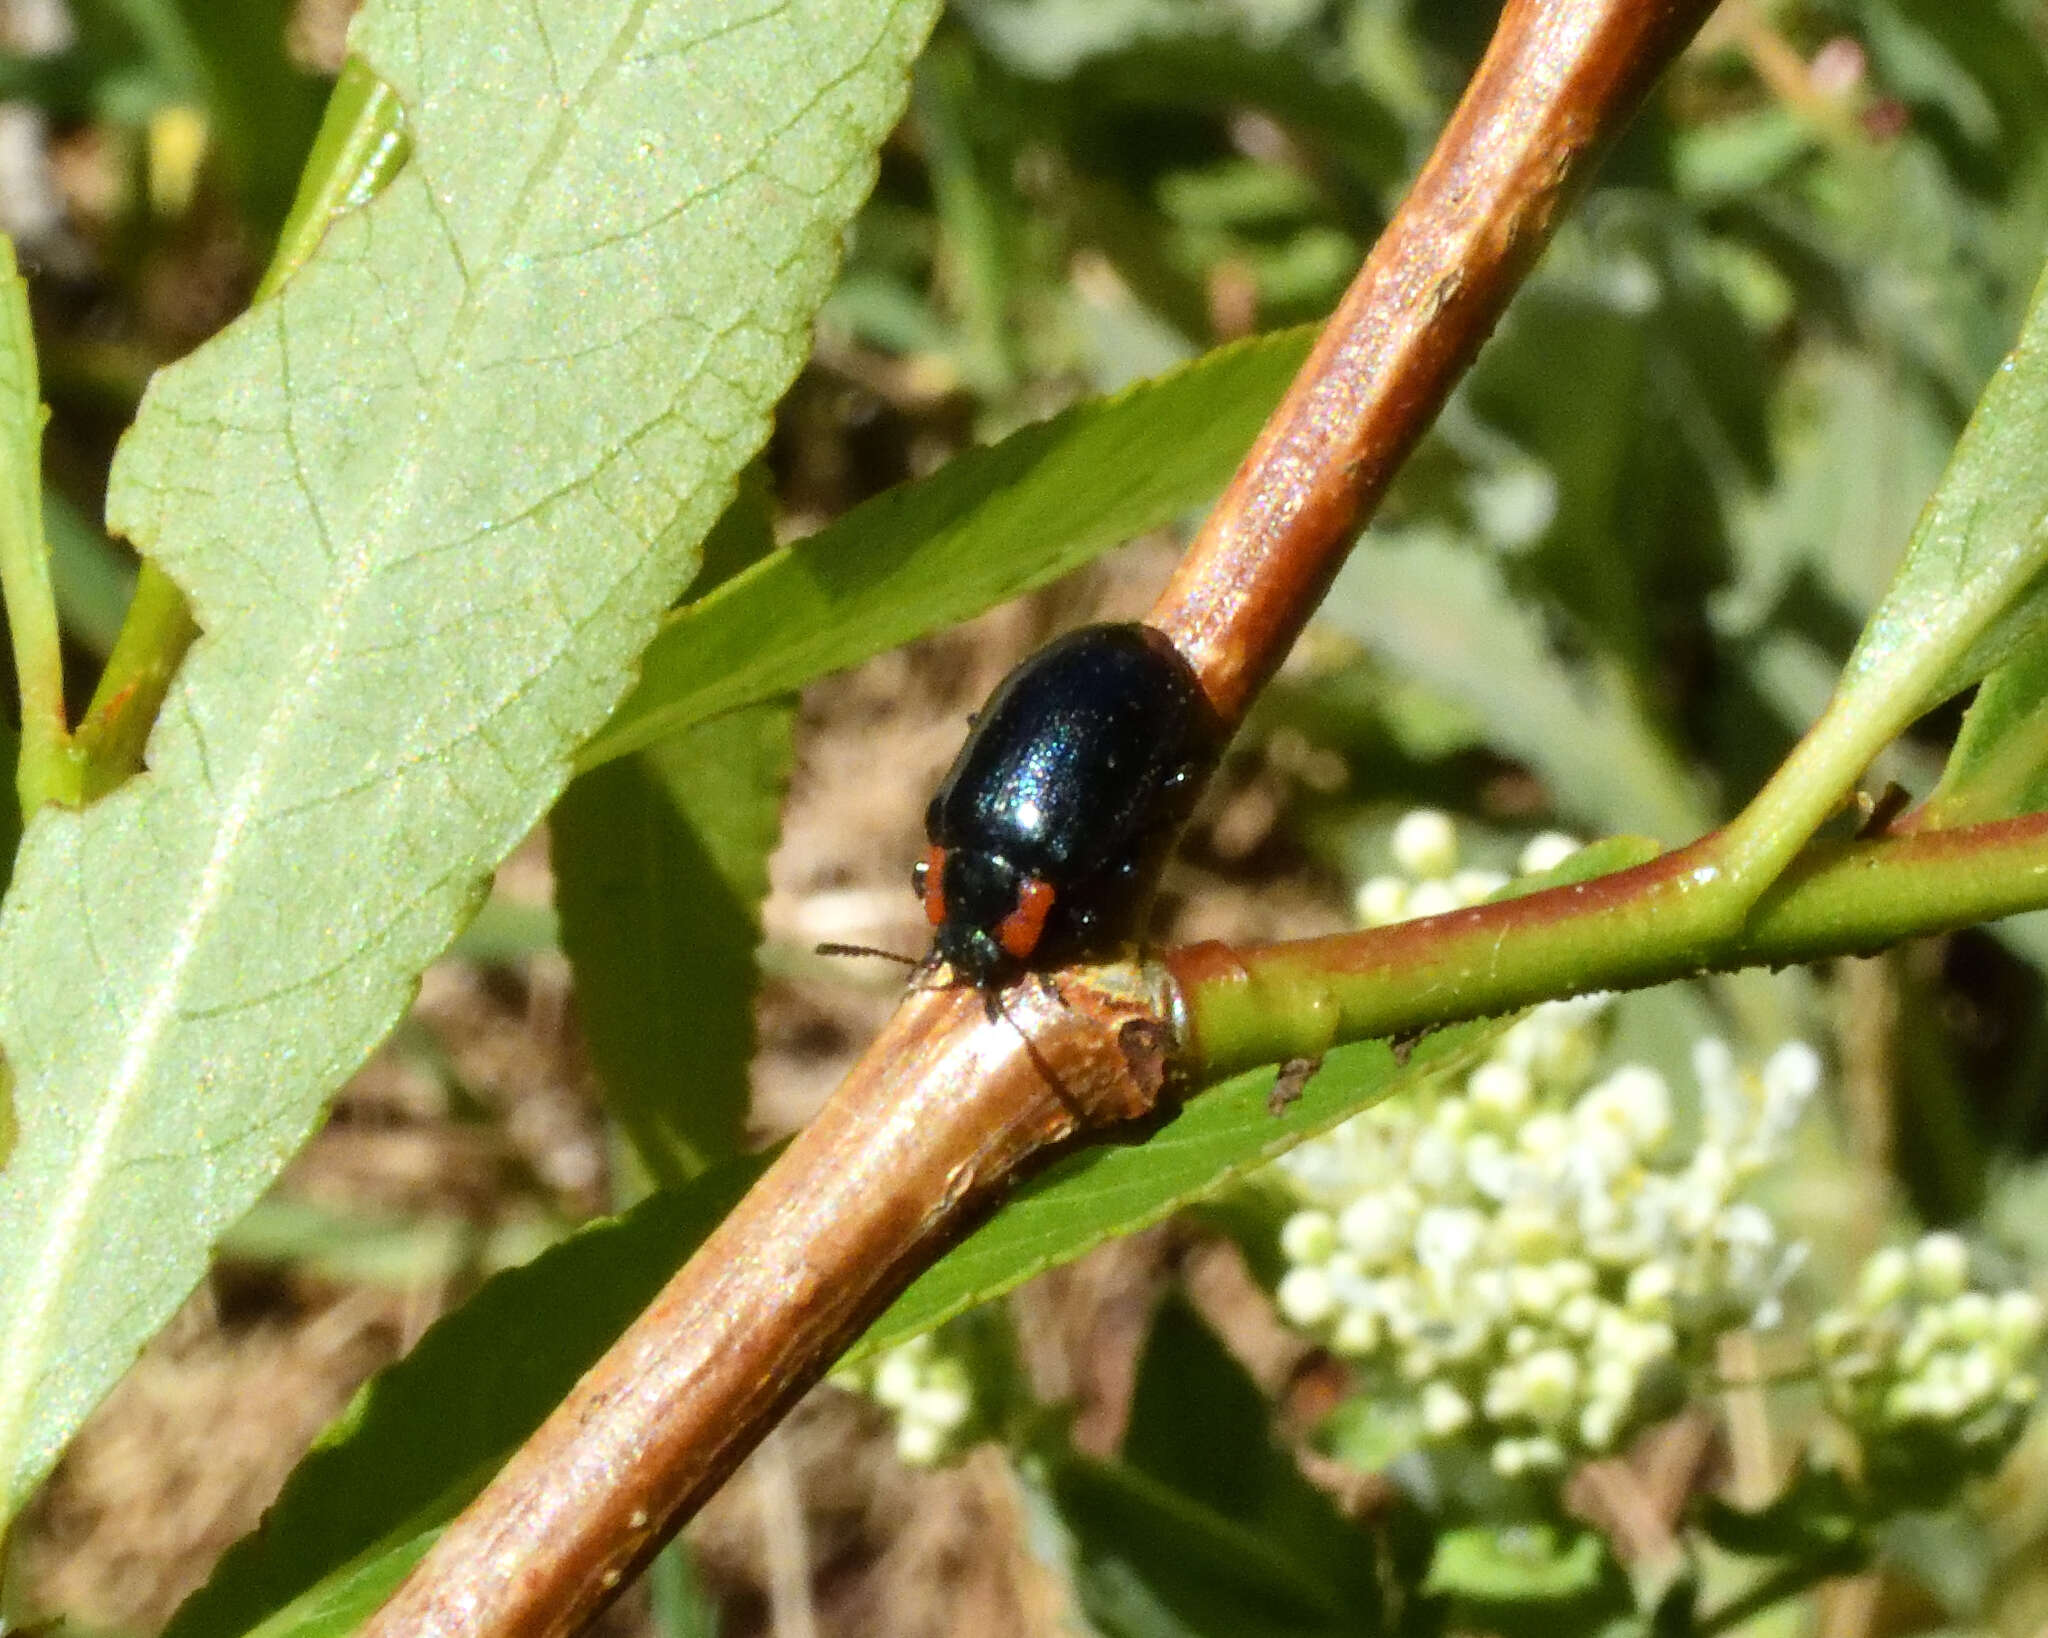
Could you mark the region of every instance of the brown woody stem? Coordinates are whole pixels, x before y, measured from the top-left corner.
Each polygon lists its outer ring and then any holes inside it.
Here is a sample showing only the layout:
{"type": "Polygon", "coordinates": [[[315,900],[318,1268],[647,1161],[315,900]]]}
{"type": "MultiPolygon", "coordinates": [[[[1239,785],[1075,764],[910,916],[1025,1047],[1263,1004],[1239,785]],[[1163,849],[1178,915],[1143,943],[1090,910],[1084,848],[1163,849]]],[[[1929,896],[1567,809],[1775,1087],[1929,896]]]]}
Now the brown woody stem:
{"type": "Polygon", "coordinates": [[[1630,121],[1651,84],[1713,8],[1714,0],[1511,0],[1485,57],[1425,168],[1346,293],[1306,364],[1148,616],[1189,657],[1224,721],[1236,723],[1313,613],[1359,530],[1496,322],[1601,152],[1630,121]]]}

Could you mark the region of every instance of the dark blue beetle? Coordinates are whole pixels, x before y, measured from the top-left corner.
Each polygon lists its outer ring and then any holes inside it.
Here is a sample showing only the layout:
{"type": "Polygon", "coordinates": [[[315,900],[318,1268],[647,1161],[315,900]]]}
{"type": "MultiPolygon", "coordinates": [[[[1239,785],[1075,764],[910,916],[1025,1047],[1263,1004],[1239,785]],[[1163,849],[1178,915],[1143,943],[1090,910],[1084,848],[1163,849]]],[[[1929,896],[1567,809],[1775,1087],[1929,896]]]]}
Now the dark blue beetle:
{"type": "Polygon", "coordinates": [[[990,993],[1022,972],[1106,953],[1136,936],[1160,862],[1183,823],[1221,746],[1220,726],[1187,661],[1163,634],[1140,623],[1087,626],[1058,639],[1023,662],[992,694],[927,810],[928,851],[912,878],[936,933],[932,958],[990,993]]]}

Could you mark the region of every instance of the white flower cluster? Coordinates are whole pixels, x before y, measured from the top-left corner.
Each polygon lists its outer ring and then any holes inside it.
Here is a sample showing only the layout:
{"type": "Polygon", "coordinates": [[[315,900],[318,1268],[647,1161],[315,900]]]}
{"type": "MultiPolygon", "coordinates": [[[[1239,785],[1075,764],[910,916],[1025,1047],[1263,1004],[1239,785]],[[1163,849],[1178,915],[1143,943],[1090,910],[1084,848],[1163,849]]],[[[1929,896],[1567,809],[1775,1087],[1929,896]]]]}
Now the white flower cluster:
{"type": "Polygon", "coordinates": [[[2048,1323],[2041,1300],[2027,1290],[1992,1291],[1973,1281],[1968,1246],[1953,1232],[1928,1233],[1909,1248],[1890,1247],[1875,1253],[1862,1268],[1850,1303],[1820,1315],[1813,1328],[1814,1346],[1829,1407],[1872,1449],[1902,1437],[1953,1449],[1970,1468],[1994,1466],[2010,1447],[2041,1391],[2034,1369],[2048,1323]]]}
{"type": "Polygon", "coordinates": [[[1310,1205],[1286,1220],[1280,1242],[1289,1266],[1275,1294],[1283,1314],[1351,1358],[1387,1368],[1416,1392],[1422,1428],[1432,1439],[1478,1441],[1503,1477],[1561,1468],[1574,1457],[1610,1451],[1670,1394],[1678,1371],[1714,1333],[1775,1318],[1777,1293],[1797,1261],[1769,1214],[1737,1193],[1784,1152],[1791,1125],[1818,1082],[1818,1058],[1802,1043],[1780,1049],[1757,1076],[1737,1075],[1725,1044],[1706,1040],[1696,1051],[1706,1131],[1688,1155],[1672,1154],[1673,1102],[1662,1077],[1642,1066],[1623,1066],[1561,1108],[1556,1071],[1589,1057],[1597,997],[1543,1007],[1508,1031],[1497,1053],[1469,1076],[1462,1091],[1374,1109],[1286,1157],[1282,1164],[1310,1205]]]}
{"type": "Polygon", "coordinates": [[[938,1333],[923,1333],[883,1353],[865,1367],[833,1374],[832,1381],[842,1388],[867,1394],[895,1416],[895,1449],[900,1460],[911,1466],[936,1466],[958,1454],[969,1433],[975,1407],[973,1377],[965,1359],[941,1347],[938,1333]]]}
{"type": "MultiPolygon", "coordinates": [[[[1443,913],[1481,902],[1506,886],[1509,878],[1498,871],[1459,867],[1459,843],[1452,819],[1437,810],[1417,809],[1399,819],[1390,836],[1390,850],[1401,873],[1372,876],[1357,889],[1355,910],[1362,924],[1377,927],[1443,913]]],[[[1561,832],[1545,832],[1527,842],[1518,862],[1521,874],[1538,874],[1555,868],[1579,848],[1579,842],[1561,832]]]]}
{"type": "MultiPolygon", "coordinates": [[[[1511,1027],[1463,1084],[1377,1107],[1283,1157],[1280,1168],[1306,1203],[1280,1231],[1286,1269],[1275,1294],[1283,1315],[1345,1355],[1406,1383],[1427,1437],[1481,1449],[1506,1478],[1557,1471],[1576,1457],[1610,1451],[1665,1402],[1713,1334],[1743,1324],[1776,1322],[1778,1293],[1801,1255],[1743,1191],[1786,1153],[1794,1123],[1820,1081],[1820,1060],[1803,1042],[1783,1046],[1757,1074],[1741,1074],[1724,1042],[1701,1041],[1693,1057],[1702,1097],[1698,1142],[1674,1145],[1674,1101],[1663,1077],[1645,1066],[1622,1066],[1589,1088],[1607,996],[1592,996],[1541,1006],[1511,1027]]],[[[1457,837],[1441,814],[1412,813],[1394,830],[1395,861],[1422,881],[1381,878],[1360,890],[1360,915],[1371,921],[1426,914],[1483,898],[1503,884],[1455,875],[1457,837]]],[[[1544,836],[1523,853],[1524,870],[1553,869],[1574,847],[1569,838],[1544,836]]]]}

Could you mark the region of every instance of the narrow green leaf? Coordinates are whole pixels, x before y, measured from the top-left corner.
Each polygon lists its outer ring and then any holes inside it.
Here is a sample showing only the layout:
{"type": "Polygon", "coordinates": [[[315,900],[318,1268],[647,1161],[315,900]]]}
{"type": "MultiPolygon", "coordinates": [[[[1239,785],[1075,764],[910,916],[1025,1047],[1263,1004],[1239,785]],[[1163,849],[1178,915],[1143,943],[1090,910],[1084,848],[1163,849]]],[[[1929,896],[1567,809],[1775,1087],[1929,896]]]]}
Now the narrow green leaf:
{"type": "Polygon", "coordinates": [[[2040,574],[2048,552],[2048,281],[2037,287],[2018,339],[1983,394],[1915,531],[1898,574],[1861,635],[1825,714],[1761,793],[1723,833],[1719,849],[1742,899],[1752,902],[1848,791],[1878,752],[1920,714],[1986,675],[2014,654],[2048,617],[2048,581],[2040,574]]]}
{"type": "Polygon", "coordinates": [[[1505,1531],[1498,1525],[1478,1525],[1446,1532],[1439,1541],[1426,1586],[1427,1590],[1482,1603],[1547,1603],[1575,1601],[1596,1593],[1615,1573],[1602,1537],[1591,1531],[1575,1531],[1563,1536],[1546,1527],[1526,1527],[1505,1531]]]}
{"type": "Polygon", "coordinates": [[[467,1303],[432,1326],[407,1357],[372,1379],[295,1470],[258,1530],[229,1550],[208,1582],[180,1607],[165,1638],[235,1638],[289,1608],[292,1618],[262,1626],[279,1638],[348,1631],[376,1605],[442,1524],[469,1499],[653,1296],[766,1167],[764,1159],[730,1161],[680,1190],[654,1195],[623,1216],[584,1229],[529,1263],[491,1279],[467,1303]]]}
{"type": "Polygon", "coordinates": [[[1292,1452],[1275,1443],[1272,1405],[1240,1363],[1232,1357],[1184,1299],[1175,1294],[1161,1305],[1143,1351],[1121,1454],[1125,1463],[1190,1501],[1248,1530],[1291,1567],[1304,1585],[1318,1588],[1318,1601],[1368,1630],[1377,1625],[1378,1585],[1371,1541],[1339,1513],[1329,1497],[1306,1480],[1292,1452]]]}
{"type": "Polygon", "coordinates": [[[1065,573],[1103,550],[1197,508],[1221,489],[1305,355],[1312,336],[1299,329],[1219,350],[1180,370],[1021,430],[993,446],[964,453],[928,479],[879,495],[813,536],[773,554],[674,615],[645,656],[639,684],[579,761],[586,768],[724,711],[796,690],[812,679],[961,620],[1065,573]]]}
{"type": "Polygon", "coordinates": [[[1672,844],[1695,837],[1713,822],[1696,783],[1675,756],[1613,666],[1594,659],[1566,659],[1547,639],[1540,611],[1514,599],[1496,562],[1483,553],[1422,532],[1369,537],[1353,555],[1325,602],[1321,617],[1395,665],[1471,709],[1483,722],[1489,743],[1538,772],[1559,809],[1600,832],[1646,832],[1672,844]]]}
{"type": "Polygon", "coordinates": [[[44,529],[50,545],[53,586],[65,634],[103,658],[112,649],[135,586],[136,568],[72,502],[56,492],[45,492],[43,507],[44,529]]]}
{"type": "Polygon", "coordinates": [[[1427,1075],[1458,1067],[1489,1041],[1499,1026],[1489,1022],[1437,1031],[1413,1049],[1403,1068],[1386,1042],[1371,1042],[1331,1051],[1297,1099],[1277,1116],[1266,1107],[1275,1072],[1269,1068],[1242,1075],[1192,1099],[1173,1121],[1140,1146],[1091,1149],[1065,1159],[1023,1186],[992,1218],[907,1289],[847,1356],[851,1360],[871,1356],[1113,1238],[1149,1225],[1214,1192],[1372,1103],[1410,1087],[1427,1075]]]}
{"type": "Polygon", "coordinates": [[[794,705],[776,700],[728,714],[577,777],[557,804],[550,827],[562,947],[574,970],[579,1016],[607,1103],[657,1186],[682,1182],[739,1148],[748,1102],[760,912],[790,762],[794,705]]]}
{"type": "Polygon", "coordinates": [[[1375,1624],[1338,1605],[1325,1587],[1306,1577],[1280,1546],[1125,1464],[1070,1457],[1053,1468],[1051,1491],[1077,1550],[1076,1578],[1086,1612],[1108,1634],[1141,1638],[1309,1638],[1313,1635],[1372,1634],[1375,1624]]]}
{"type": "Polygon", "coordinates": [[[720,1625],[720,1607],[698,1571],[694,1555],[685,1537],[673,1538],[649,1566],[646,1577],[650,1598],[650,1623],[657,1638],[717,1638],[720,1625]]]}
{"type": "Polygon", "coordinates": [[[472,913],[490,868],[540,818],[567,777],[569,755],[606,717],[795,370],[880,141],[901,112],[908,64],[931,19],[931,0],[826,0],[804,8],[707,0],[606,0],[536,16],[432,0],[376,0],[354,21],[352,45],[407,105],[413,160],[271,299],[154,383],[113,473],[110,521],[180,582],[203,629],[149,743],[150,772],[82,813],[43,812],[31,826],[0,923],[0,1039],[16,1072],[20,1137],[0,1200],[0,1481],[14,1510],[87,1412],[200,1275],[212,1240],[253,1202],[310,1130],[325,1096],[399,1017],[419,972],[472,913]]]}
{"type": "Polygon", "coordinates": [[[48,414],[41,401],[38,366],[25,282],[18,272],[12,241],[0,234],[0,580],[20,709],[21,734],[16,784],[24,817],[48,802],[76,802],[78,789],[77,767],[69,742],[60,638],[48,548],[43,532],[41,469],[42,432],[48,414]]]}
{"type": "Polygon", "coordinates": [[[1898,576],[1863,633],[1844,673],[1843,698],[1883,689],[1905,721],[1982,678],[2048,618],[2048,586],[2039,582],[2048,554],[2048,319],[2048,281],[2037,288],[2018,339],[1983,394],[1910,543],[1898,576]],[[1925,677],[1933,683],[1914,692],[1913,681],[1925,677]]]}
{"type": "Polygon", "coordinates": [[[1926,804],[1925,823],[1935,827],[1966,825],[2048,809],[2048,633],[2037,633],[1987,677],[1968,711],[1939,783],[1926,804]]]}

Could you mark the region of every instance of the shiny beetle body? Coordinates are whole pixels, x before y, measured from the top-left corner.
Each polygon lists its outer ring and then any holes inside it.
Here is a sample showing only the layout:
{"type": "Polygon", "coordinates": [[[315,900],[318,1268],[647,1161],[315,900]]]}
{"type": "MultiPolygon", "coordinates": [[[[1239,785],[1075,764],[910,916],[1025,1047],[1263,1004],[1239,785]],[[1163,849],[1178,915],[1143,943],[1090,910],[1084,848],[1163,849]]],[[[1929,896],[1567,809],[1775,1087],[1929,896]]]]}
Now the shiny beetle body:
{"type": "Polygon", "coordinates": [[[932,958],[990,992],[1021,973],[1107,952],[1136,935],[1161,858],[1183,823],[1221,744],[1217,720],[1187,662],[1162,634],[1140,623],[1082,627],[1030,656],[1002,682],[983,709],[927,811],[928,852],[912,878],[936,933],[932,958]]]}

